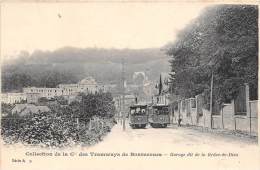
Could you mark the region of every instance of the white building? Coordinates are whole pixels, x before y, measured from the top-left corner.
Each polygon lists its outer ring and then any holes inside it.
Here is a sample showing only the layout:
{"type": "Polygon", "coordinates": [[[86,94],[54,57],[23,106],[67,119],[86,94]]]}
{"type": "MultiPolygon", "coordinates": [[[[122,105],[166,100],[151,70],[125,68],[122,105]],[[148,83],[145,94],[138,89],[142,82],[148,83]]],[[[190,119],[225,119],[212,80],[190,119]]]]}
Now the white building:
{"type": "Polygon", "coordinates": [[[96,83],[95,79],[91,77],[88,77],[80,81],[76,84],[60,84],[59,83],[58,88],[63,89],[65,94],[63,95],[72,95],[76,93],[82,92],[83,93],[93,93],[98,92],[101,87],[96,83]]]}
{"type": "Polygon", "coordinates": [[[59,84],[57,88],[31,87],[27,88],[23,88],[23,91],[24,93],[27,97],[28,103],[37,103],[37,100],[42,97],[44,97],[48,99],[54,98],[56,96],[75,96],[79,94],[80,93],[93,93],[101,91],[108,91],[110,88],[110,86],[103,85],[97,84],[97,83],[94,78],[90,77],[88,77],[84,79],[75,84],[59,84]]]}
{"type": "Polygon", "coordinates": [[[49,99],[55,97],[55,96],[59,96],[63,95],[64,91],[63,93],[63,89],[59,88],[49,88],[39,87],[41,88],[37,87],[30,87],[28,88],[23,88],[23,92],[28,95],[29,94],[39,94],[38,97],[45,97],[49,99]]]}
{"type": "Polygon", "coordinates": [[[19,103],[23,101],[26,101],[27,98],[25,94],[23,93],[2,93],[1,98],[1,102],[10,104],[19,103]]]}

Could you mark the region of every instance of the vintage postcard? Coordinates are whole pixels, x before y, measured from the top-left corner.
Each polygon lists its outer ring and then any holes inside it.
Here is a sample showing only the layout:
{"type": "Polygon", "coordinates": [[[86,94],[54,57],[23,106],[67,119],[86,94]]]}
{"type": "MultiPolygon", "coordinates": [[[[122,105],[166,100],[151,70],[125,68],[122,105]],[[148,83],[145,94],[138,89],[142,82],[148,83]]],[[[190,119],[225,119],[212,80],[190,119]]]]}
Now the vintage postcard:
{"type": "Polygon", "coordinates": [[[52,1],[2,1],[0,13],[1,97],[1,132],[0,145],[1,149],[0,170],[141,170],[146,169],[155,170],[260,170],[260,152],[258,143],[259,105],[258,97],[259,15],[259,5],[255,2],[238,1],[234,2],[224,1],[218,2],[202,1],[52,1]]]}

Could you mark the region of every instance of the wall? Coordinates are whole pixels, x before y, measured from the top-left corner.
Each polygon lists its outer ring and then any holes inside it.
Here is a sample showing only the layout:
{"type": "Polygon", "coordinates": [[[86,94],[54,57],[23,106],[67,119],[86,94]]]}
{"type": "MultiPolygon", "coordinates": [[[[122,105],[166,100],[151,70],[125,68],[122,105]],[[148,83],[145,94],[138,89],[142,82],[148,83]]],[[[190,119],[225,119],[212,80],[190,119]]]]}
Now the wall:
{"type": "MultiPolygon", "coordinates": [[[[248,105],[247,114],[245,115],[235,115],[234,102],[233,100],[230,104],[224,104],[220,115],[213,115],[212,118],[212,127],[215,129],[221,129],[232,130],[241,131],[252,134],[253,135],[258,135],[258,102],[257,100],[255,101],[248,101],[248,105]]],[[[201,126],[202,127],[211,128],[211,118],[210,113],[207,109],[202,109],[203,115],[199,116],[197,113],[197,108],[189,108],[190,110],[190,114],[187,114],[187,110],[186,106],[183,110],[184,105],[184,100],[178,102],[178,109],[174,109],[173,123],[177,124],[179,116],[182,118],[182,124],[185,125],[201,126]]],[[[187,101],[191,99],[186,99],[185,102],[189,102],[187,101]]]]}

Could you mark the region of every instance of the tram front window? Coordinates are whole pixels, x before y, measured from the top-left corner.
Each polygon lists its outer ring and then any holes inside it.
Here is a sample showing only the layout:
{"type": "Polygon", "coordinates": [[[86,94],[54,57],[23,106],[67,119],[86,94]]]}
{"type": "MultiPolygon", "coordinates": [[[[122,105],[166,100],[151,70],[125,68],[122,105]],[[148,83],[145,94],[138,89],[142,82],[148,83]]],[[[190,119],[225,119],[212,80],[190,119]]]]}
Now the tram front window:
{"type": "Polygon", "coordinates": [[[146,109],[144,108],[136,107],[138,108],[133,108],[130,110],[130,114],[133,115],[145,115],[146,113],[146,109]]]}
{"type": "Polygon", "coordinates": [[[158,109],[154,109],[154,114],[159,114],[159,113],[158,109]]]}
{"type": "Polygon", "coordinates": [[[160,114],[167,115],[168,113],[168,108],[163,108],[160,110],[160,114]]]}
{"type": "Polygon", "coordinates": [[[136,112],[137,114],[141,114],[141,109],[140,108],[136,108],[136,112]]]}
{"type": "Polygon", "coordinates": [[[131,115],[135,114],[135,110],[133,108],[130,112],[131,115]]]}

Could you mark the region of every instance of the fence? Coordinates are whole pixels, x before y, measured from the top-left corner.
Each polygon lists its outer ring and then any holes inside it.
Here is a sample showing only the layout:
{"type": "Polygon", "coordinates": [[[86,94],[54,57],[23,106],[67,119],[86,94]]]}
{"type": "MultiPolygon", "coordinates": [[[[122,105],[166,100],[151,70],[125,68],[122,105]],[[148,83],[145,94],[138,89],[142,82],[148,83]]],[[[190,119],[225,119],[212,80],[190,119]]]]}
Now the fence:
{"type": "Polygon", "coordinates": [[[250,101],[249,98],[249,86],[246,84],[240,88],[238,96],[228,104],[223,104],[219,109],[218,113],[211,114],[208,110],[203,107],[203,97],[201,94],[196,96],[197,97],[178,101],[178,106],[182,107],[175,107],[174,112],[175,112],[173,122],[177,124],[178,118],[182,118],[182,124],[187,125],[199,126],[207,128],[213,128],[218,129],[222,129],[238,131],[242,131],[250,134],[251,135],[258,136],[258,100],[250,101]],[[194,100],[196,104],[193,103],[194,100]]]}

